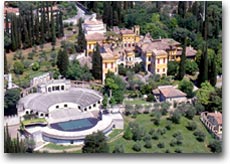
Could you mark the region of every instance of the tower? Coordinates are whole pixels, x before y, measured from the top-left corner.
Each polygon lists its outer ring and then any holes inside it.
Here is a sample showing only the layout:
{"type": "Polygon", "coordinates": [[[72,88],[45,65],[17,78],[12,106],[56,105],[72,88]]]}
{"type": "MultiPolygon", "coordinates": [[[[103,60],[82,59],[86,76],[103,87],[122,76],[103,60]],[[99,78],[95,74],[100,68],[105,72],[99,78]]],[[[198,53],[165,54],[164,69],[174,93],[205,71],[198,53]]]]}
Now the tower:
{"type": "Polygon", "coordinates": [[[134,28],[134,32],[136,36],[139,36],[140,34],[140,26],[139,25],[135,25],[134,28]]]}

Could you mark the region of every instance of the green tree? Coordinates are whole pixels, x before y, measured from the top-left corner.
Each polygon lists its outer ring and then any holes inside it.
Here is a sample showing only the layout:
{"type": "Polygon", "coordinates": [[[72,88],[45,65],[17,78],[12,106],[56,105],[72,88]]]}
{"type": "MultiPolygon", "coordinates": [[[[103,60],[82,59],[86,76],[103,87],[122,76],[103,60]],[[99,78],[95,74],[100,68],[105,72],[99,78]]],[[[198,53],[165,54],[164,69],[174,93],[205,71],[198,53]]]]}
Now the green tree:
{"type": "Polygon", "coordinates": [[[107,108],[108,102],[108,96],[106,95],[105,94],[102,102],[102,106],[105,110],[107,108]]]}
{"type": "Polygon", "coordinates": [[[209,99],[211,92],[214,92],[215,90],[210,83],[206,81],[207,82],[205,82],[201,84],[201,88],[197,91],[196,95],[199,102],[203,105],[208,105],[210,103],[209,99]]]}
{"type": "Polygon", "coordinates": [[[182,48],[183,46],[181,58],[180,60],[178,74],[178,78],[179,80],[183,79],[185,74],[185,70],[186,56],[186,45],[187,41],[186,36],[183,40],[183,41],[182,45],[183,44],[182,48]]]}
{"type": "Polygon", "coordinates": [[[16,61],[13,66],[14,70],[14,73],[18,75],[23,74],[24,70],[24,66],[21,62],[17,61],[16,61]]]}
{"type": "Polygon", "coordinates": [[[124,149],[124,145],[120,144],[116,144],[118,145],[115,145],[115,147],[113,151],[113,153],[125,153],[124,149]]]}
{"type": "Polygon", "coordinates": [[[32,66],[32,70],[34,71],[38,71],[40,67],[39,63],[38,62],[34,62],[32,66]]]}
{"type": "Polygon", "coordinates": [[[78,31],[77,44],[77,52],[84,52],[84,51],[86,48],[86,41],[84,32],[82,28],[82,24],[83,20],[81,19],[80,18],[78,25],[78,29],[79,33],[78,31]]]}
{"type": "Polygon", "coordinates": [[[171,121],[176,124],[179,124],[180,122],[181,115],[179,111],[178,112],[177,110],[173,112],[171,116],[171,121]]]}
{"type": "Polygon", "coordinates": [[[68,67],[69,63],[69,61],[66,49],[65,47],[62,51],[61,48],[58,53],[57,62],[57,66],[61,75],[65,77],[67,76],[68,67]]]}
{"type": "Polygon", "coordinates": [[[115,100],[117,104],[122,103],[124,98],[125,84],[122,79],[118,76],[111,72],[108,72],[106,76],[105,83],[103,90],[103,93],[109,95],[111,95],[115,100]]]}
{"type": "Polygon", "coordinates": [[[210,142],[208,146],[213,153],[221,153],[222,151],[222,142],[217,140],[214,140],[210,142]]]}
{"type": "Polygon", "coordinates": [[[219,92],[215,91],[213,92],[211,92],[209,96],[209,103],[207,109],[207,110],[211,112],[218,111],[222,112],[222,95],[219,95],[222,94],[222,92],[220,92],[220,94],[217,93],[219,92]]]}
{"type": "Polygon", "coordinates": [[[195,75],[195,73],[199,70],[198,66],[196,62],[191,60],[186,60],[185,65],[185,70],[187,74],[191,75],[195,75]]]}
{"type": "Polygon", "coordinates": [[[184,80],[180,81],[178,88],[182,91],[186,93],[188,98],[192,98],[194,95],[193,88],[194,86],[192,82],[186,79],[182,79],[184,80]]]}
{"type": "Polygon", "coordinates": [[[12,115],[17,114],[17,112],[16,105],[18,101],[20,98],[20,90],[18,89],[8,89],[10,90],[6,90],[4,97],[4,115],[12,115]]]}
{"type": "Polygon", "coordinates": [[[175,61],[169,61],[168,64],[167,75],[171,75],[175,76],[177,73],[178,67],[178,63],[175,61]]]}
{"type": "Polygon", "coordinates": [[[52,42],[53,43],[51,43],[53,47],[56,45],[56,35],[55,26],[53,12],[53,8],[51,5],[51,36],[52,40],[51,38],[52,42]]]}
{"type": "Polygon", "coordinates": [[[92,73],[95,79],[100,80],[102,80],[102,58],[100,54],[99,45],[97,45],[95,51],[93,52],[92,61],[92,73]]]}
{"type": "Polygon", "coordinates": [[[69,64],[66,76],[68,79],[75,80],[80,80],[89,81],[93,79],[93,77],[88,67],[86,66],[81,66],[78,60],[75,60],[69,64]]]}
{"type": "Polygon", "coordinates": [[[89,135],[86,136],[82,150],[83,153],[107,153],[109,152],[109,148],[104,135],[102,132],[98,131],[97,133],[94,132],[93,134],[89,135]]]}
{"type": "Polygon", "coordinates": [[[8,74],[9,70],[8,72],[8,67],[6,54],[4,50],[4,74],[8,74]]]}
{"type": "Polygon", "coordinates": [[[138,142],[134,144],[132,148],[133,150],[138,152],[141,151],[142,147],[141,143],[139,142],[138,142]]]}
{"type": "Polygon", "coordinates": [[[216,64],[216,60],[213,56],[212,60],[211,58],[210,61],[211,59],[210,64],[211,62],[210,66],[209,77],[208,75],[210,83],[210,84],[215,87],[217,80],[217,71],[216,64]]]}
{"type": "Polygon", "coordinates": [[[185,111],[185,115],[188,119],[192,120],[196,113],[196,110],[195,109],[191,104],[188,109],[187,107],[187,110],[185,111]]]}
{"type": "Polygon", "coordinates": [[[123,137],[127,140],[131,140],[132,138],[132,132],[130,128],[131,127],[127,127],[124,133],[123,137]]]}

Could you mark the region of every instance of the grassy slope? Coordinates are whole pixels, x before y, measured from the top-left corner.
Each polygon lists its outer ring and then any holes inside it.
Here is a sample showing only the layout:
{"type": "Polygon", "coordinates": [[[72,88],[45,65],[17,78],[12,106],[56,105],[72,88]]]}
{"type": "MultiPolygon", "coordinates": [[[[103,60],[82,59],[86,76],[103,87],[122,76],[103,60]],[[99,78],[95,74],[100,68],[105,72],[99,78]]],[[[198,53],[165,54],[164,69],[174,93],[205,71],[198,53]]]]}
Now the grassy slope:
{"type": "MultiPolygon", "coordinates": [[[[172,124],[171,130],[167,130],[165,134],[159,137],[159,140],[151,140],[152,144],[152,148],[151,149],[147,149],[143,146],[145,141],[141,141],[142,145],[142,149],[139,153],[151,153],[156,152],[163,153],[167,150],[168,150],[172,153],[174,152],[176,148],[180,148],[180,151],[181,149],[183,153],[194,153],[192,152],[201,153],[210,153],[210,151],[208,147],[207,146],[208,142],[213,138],[211,136],[200,121],[199,116],[195,116],[194,120],[197,124],[197,129],[199,129],[206,133],[206,138],[204,142],[198,142],[191,131],[187,130],[186,126],[188,121],[189,121],[187,118],[183,117],[181,119],[181,123],[179,124],[172,124]],[[170,142],[173,138],[172,134],[179,131],[182,133],[183,139],[183,145],[179,146],[170,147],[170,142]],[[165,145],[165,147],[161,149],[157,147],[158,142],[163,142],[165,145]]],[[[157,128],[164,128],[166,124],[167,120],[165,117],[161,119],[161,122],[159,126],[154,125],[150,120],[151,118],[149,115],[139,114],[135,121],[141,124],[141,126],[145,128],[147,132],[148,131],[152,128],[156,129],[155,130],[156,132],[157,128]]],[[[121,138],[109,144],[111,153],[115,145],[120,144],[124,145],[126,154],[127,153],[136,153],[136,152],[132,150],[132,146],[136,143],[133,141],[128,141],[122,138],[121,138]]],[[[129,119],[126,116],[126,120],[129,119]]]]}

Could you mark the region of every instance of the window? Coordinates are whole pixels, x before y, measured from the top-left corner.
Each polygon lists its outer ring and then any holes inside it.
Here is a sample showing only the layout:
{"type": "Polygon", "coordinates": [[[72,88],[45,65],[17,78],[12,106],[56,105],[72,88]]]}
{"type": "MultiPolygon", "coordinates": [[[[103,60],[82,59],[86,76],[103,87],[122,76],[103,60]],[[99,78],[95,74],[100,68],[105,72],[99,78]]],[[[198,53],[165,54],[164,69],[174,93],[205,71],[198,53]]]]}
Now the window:
{"type": "Polygon", "coordinates": [[[160,63],[160,59],[157,59],[157,64],[159,64],[160,63]]]}
{"type": "Polygon", "coordinates": [[[111,68],[113,68],[113,63],[111,63],[111,68]]]}
{"type": "Polygon", "coordinates": [[[42,113],[39,115],[42,117],[45,115],[42,113]]]}
{"type": "Polygon", "coordinates": [[[66,104],[64,104],[64,107],[68,107],[68,105],[66,104]]]}
{"type": "Polygon", "coordinates": [[[48,117],[48,114],[45,114],[46,117],[48,117]]]}
{"type": "Polygon", "coordinates": [[[48,90],[48,92],[51,92],[51,87],[49,87],[48,90]]]}
{"type": "Polygon", "coordinates": [[[163,68],[163,72],[165,72],[165,68],[163,68]]]}
{"type": "Polygon", "coordinates": [[[61,88],[61,90],[64,90],[64,85],[62,85],[61,88]]]}
{"type": "Polygon", "coordinates": [[[105,68],[107,68],[107,63],[105,63],[105,68]]]}
{"type": "Polygon", "coordinates": [[[79,107],[78,105],[78,109],[81,109],[80,105],[79,107]]]}
{"type": "Polygon", "coordinates": [[[151,61],[151,57],[148,57],[148,61],[151,61]]]}
{"type": "Polygon", "coordinates": [[[159,73],[159,69],[157,69],[157,73],[159,73]]]}
{"type": "Polygon", "coordinates": [[[93,104],[93,107],[96,107],[96,104],[93,104]]]}
{"type": "Polygon", "coordinates": [[[85,108],[84,111],[87,111],[87,108],[85,108]]]}
{"type": "Polygon", "coordinates": [[[163,58],[163,63],[165,63],[165,58],[163,58]]]}
{"type": "Polygon", "coordinates": [[[91,44],[89,44],[89,49],[91,49],[91,44]]]}
{"type": "Polygon", "coordinates": [[[29,114],[29,111],[26,111],[26,114],[29,114]]]}
{"type": "Polygon", "coordinates": [[[59,105],[57,105],[56,108],[59,108],[59,105]]]}
{"type": "Polygon", "coordinates": [[[91,106],[89,106],[89,109],[91,109],[91,106]]]}

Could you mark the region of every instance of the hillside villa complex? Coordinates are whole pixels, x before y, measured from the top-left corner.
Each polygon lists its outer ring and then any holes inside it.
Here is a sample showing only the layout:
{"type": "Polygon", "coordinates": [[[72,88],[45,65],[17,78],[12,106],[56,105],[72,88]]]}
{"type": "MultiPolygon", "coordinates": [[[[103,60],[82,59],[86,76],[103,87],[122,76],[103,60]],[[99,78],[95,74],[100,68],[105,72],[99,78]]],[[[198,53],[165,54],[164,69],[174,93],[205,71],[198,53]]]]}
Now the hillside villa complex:
{"type": "MultiPolygon", "coordinates": [[[[85,20],[82,26],[86,40],[86,56],[92,56],[95,47],[98,43],[100,47],[100,51],[102,58],[102,81],[105,81],[105,76],[109,70],[110,71],[116,74],[118,73],[118,65],[121,64],[126,67],[130,68],[134,67],[136,63],[142,63],[145,70],[151,72],[152,74],[167,75],[167,65],[168,61],[180,61],[180,57],[182,53],[182,48],[180,43],[170,38],[165,38],[153,39],[148,32],[145,36],[140,36],[140,27],[136,24],[132,29],[120,28],[115,26],[109,31],[106,30],[106,26],[101,20],[97,20],[95,14],[89,19],[85,20]]],[[[186,58],[191,60],[195,59],[197,51],[190,46],[186,48],[186,58]]]]}

